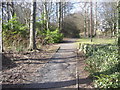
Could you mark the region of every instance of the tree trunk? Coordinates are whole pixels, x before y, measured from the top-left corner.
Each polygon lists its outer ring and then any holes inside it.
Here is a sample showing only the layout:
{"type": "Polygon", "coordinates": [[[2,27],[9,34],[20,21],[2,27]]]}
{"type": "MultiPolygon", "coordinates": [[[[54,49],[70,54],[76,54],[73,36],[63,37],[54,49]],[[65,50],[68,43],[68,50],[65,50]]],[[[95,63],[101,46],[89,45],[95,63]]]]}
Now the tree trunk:
{"type": "Polygon", "coordinates": [[[30,20],[31,18],[30,23],[30,40],[29,49],[32,50],[36,49],[36,45],[35,36],[35,29],[36,15],[36,2],[37,1],[33,0],[31,10],[31,16],[30,20]]]}
{"type": "Polygon", "coordinates": [[[10,6],[8,1],[7,3],[7,15],[8,15],[7,20],[9,23],[10,17],[10,6]]]}
{"type": "Polygon", "coordinates": [[[96,13],[95,11],[96,16],[95,27],[94,36],[96,36],[97,26],[98,26],[97,19],[97,1],[96,3],[96,8],[95,6],[96,10],[96,13]]]}
{"type": "Polygon", "coordinates": [[[113,29],[113,36],[115,36],[117,24],[115,21],[116,21],[115,17],[116,19],[116,11],[114,11],[114,16],[113,29]]]}
{"type": "MultiPolygon", "coordinates": [[[[118,3],[118,23],[117,21],[118,25],[118,27],[117,25],[118,29],[118,55],[120,55],[120,0],[118,3]]],[[[120,57],[117,58],[120,59],[120,57]]]]}
{"type": "Polygon", "coordinates": [[[90,18],[88,16],[89,7],[88,9],[87,7],[86,14],[87,14],[86,21],[86,29],[88,39],[90,36],[90,20],[89,22],[90,18]]]}
{"type": "Polygon", "coordinates": [[[43,6],[44,8],[44,29],[47,30],[49,29],[49,24],[48,11],[47,6],[47,2],[44,2],[43,6]]]}
{"type": "Polygon", "coordinates": [[[90,3],[91,5],[91,12],[90,25],[90,39],[92,43],[93,39],[92,41],[93,33],[93,25],[92,12],[92,2],[90,3]]]}
{"type": "Polygon", "coordinates": [[[58,3],[56,1],[56,16],[57,20],[56,20],[58,23],[58,3]]]}
{"type": "Polygon", "coordinates": [[[62,25],[63,29],[65,29],[65,25],[66,26],[64,22],[64,19],[66,15],[66,2],[64,2],[63,6],[64,4],[63,13],[63,20],[62,24],[64,25],[62,25]]]}
{"type": "Polygon", "coordinates": [[[45,6],[46,2],[44,2],[43,7],[43,22],[44,26],[43,26],[46,31],[46,4],[45,6]]]}
{"type": "Polygon", "coordinates": [[[112,31],[113,29],[111,24],[110,32],[110,36],[112,39],[113,33],[112,31]]]}
{"type": "MultiPolygon", "coordinates": [[[[2,71],[2,49],[3,51],[2,42],[2,12],[3,14],[2,9],[2,2],[0,2],[0,13],[1,11],[0,16],[0,71],[2,71]]],[[[0,73],[0,75],[1,75],[1,74],[0,73]]]]}
{"type": "Polygon", "coordinates": [[[12,2],[12,17],[13,17],[15,13],[14,6],[14,2],[12,0],[11,4],[12,2]]]}
{"type": "MultiPolygon", "coordinates": [[[[2,17],[3,15],[2,14],[3,13],[3,10],[2,10],[2,2],[0,2],[0,12],[2,12],[2,13],[0,13],[0,53],[2,53],[2,50],[3,48],[2,48],[2,17]]],[[[1,59],[1,60],[3,60],[1,59]]],[[[0,57],[1,58],[1,57],[0,57]]]]}
{"type": "Polygon", "coordinates": [[[85,6],[85,10],[84,21],[84,37],[86,37],[86,32],[87,28],[86,30],[87,26],[87,22],[86,24],[87,20],[86,22],[87,18],[86,20],[87,11],[86,13],[86,8],[85,6]]]}
{"type": "Polygon", "coordinates": [[[60,33],[61,31],[61,2],[59,2],[59,6],[58,15],[58,27],[60,33]]]}
{"type": "Polygon", "coordinates": [[[64,18],[63,13],[64,9],[63,4],[63,2],[60,3],[62,3],[61,6],[61,28],[63,31],[63,24],[64,26],[63,21],[64,18]]]}

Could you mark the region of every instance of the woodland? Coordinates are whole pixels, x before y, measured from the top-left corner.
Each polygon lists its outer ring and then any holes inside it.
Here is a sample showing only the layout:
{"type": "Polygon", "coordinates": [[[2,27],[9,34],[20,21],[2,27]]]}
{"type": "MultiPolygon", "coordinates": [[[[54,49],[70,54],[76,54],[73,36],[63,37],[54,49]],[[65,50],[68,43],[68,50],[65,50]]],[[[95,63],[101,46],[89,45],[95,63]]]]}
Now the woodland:
{"type": "MultiPolygon", "coordinates": [[[[49,62],[53,55],[61,50],[62,45],[60,44],[65,44],[69,46],[69,44],[73,43],[77,45],[77,51],[76,49],[78,61],[82,61],[85,65],[81,68],[85,71],[92,82],[90,84],[92,88],[101,88],[105,89],[112,88],[120,88],[120,1],[116,2],[67,2],[63,1],[59,2],[47,1],[38,1],[34,0],[28,1],[27,0],[21,1],[9,0],[11,1],[3,1],[5,2],[0,1],[0,40],[1,60],[2,82],[3,86],[5,85],[14,84],[12,85],[27,83],[32,83],[28,81],[26,81],[32,79],[27,76],[38,77],[33,72],[39,68],[41,68],[49,62]],[[24,76],[28,80],[23,80],[24,76]],[[85,58],[81,60],[81,56],[85,58]]],[[[89,88],[86,83],[86,87],[81,86],[81,88],[89,88]]],[[[80,68],[81,64],[78,64],[77,68],[80,68]]],[[[68,48],[70,49],[73,47],[68,48]]],[[[83,76],[79,77],[80,78],[83,76]]]]}

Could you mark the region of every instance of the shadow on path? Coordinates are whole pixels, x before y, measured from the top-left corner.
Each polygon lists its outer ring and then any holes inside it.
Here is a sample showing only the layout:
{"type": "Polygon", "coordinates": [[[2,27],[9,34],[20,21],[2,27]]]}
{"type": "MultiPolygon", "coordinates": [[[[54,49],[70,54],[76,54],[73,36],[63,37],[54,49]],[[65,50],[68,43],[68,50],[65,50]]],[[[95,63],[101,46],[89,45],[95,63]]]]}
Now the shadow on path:
{"type": "Polygon", "coordinates": [[[3,54],[1,54],[2,58],[2,70],[7,70],[9,68],[13,68],[17,66],[17,64],[8,57],[3,54]]]}
{"type": "MultiPolygon", "coordinates": [[[[34,89],[35,90],[35,88],[39,88],[40,89],[41,88],[42,89],[55,88],[62,88],[74,85],[76,85],[76,83],[78,80],[76,79],[74,80],[65,81],[55,82],[51,82],[41,83],[37,83],[23,84],[4,84],[2,85],[3,89],[9,88],[13,88],[20,89],[21,87],[21,90],[23,90],[25,88],[34,88],[34,89]]],[[[89,77],[87,78],[79,79],[79,85],[80,84],[88,84],[92,82],[89,82],[89,77]]],[[[77,87],[76,86],[76,88],[77,88],[77,87]]]]}
{"type": "Polygon", "coordinates": [[[80,38],[74,38],[72,39],[67,38],[63,39],[64,40],[60,43],[73,43],[78,42],[76,41],[80,38]]]}

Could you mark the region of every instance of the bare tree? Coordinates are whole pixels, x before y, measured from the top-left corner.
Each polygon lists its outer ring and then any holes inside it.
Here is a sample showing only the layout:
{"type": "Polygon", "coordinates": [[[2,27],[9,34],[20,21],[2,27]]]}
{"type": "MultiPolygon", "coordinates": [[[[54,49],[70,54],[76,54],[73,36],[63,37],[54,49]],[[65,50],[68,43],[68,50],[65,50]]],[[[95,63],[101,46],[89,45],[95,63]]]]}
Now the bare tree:
{"type": "Polygon", "coordinates": [[[98,27],[97,18],[97,1],[95,4],[95,23],[94,34],[96,37],[97,25],[98,27]]]}
{"type": "Polygon", "coordinates": [[[90,8],[89,8],[91,6],[88,6],[88,7],[86,10],[86,26],[87,36],[89,39],[90,35],[90,17],[88,16],[90,16],[89,12],[90,8]]]}
{"type": "Polygon", "coordinates": [[[30,20],[31,18],[30,23],[30,40],[29,49],[32,50],[36,49],[36,45],[35,36],[35,29],[36,15],[36,0],[33,0],[31,10],[31,16],[30,20]]]}
{"type": "Polygon", "coordinates": [[[90,3],[86,2],[84,2],[83,4],[82,2],[82,6],[80,3],[80,6],[82,10],[82,12],[80,14],[83,16],[84,20],[84,37],[90,37],[90,17],[91,19],[90,14],[91,16],[90,9],[90,3]]]}
{"type": "Polygon", "coordinates": [[[48,7],[48,2],[44,2],[43,5],[43,10],[44,18],[43,16],[44,20],[44,29],[47,30],[49,29],[49,18],[48,14],[49,16],[48,7]]]}
{"type": "Polygon", "coordinates": [[[108,32],[111,37],[114,36],[114,35],[116,31],[116,27],[117,23],[116,24],[117,17],[115,16],[117,15],[116,12],[117,14],[116,10],[117,4],[116,2],[108,2],[110,3],[103,2],[105,3],[101,3],[101,9],[100,13],[102,18],[103,18],[104,28],[106,32],[108,32]]]}
{"type": "Polygon", "coordinates": [[[9,23],[10,17],[10,5],[8,1],[7,4],[7,12],[8,18],[7,19],[9,23]]]}
{"type": "Polygon", "coordinates": [[[61,30],[61,14],[62,16],[61,9],[61,2],[58,3],[58,9],[59,7],[58,12],[58,28],[60,32],[61,30]]]}

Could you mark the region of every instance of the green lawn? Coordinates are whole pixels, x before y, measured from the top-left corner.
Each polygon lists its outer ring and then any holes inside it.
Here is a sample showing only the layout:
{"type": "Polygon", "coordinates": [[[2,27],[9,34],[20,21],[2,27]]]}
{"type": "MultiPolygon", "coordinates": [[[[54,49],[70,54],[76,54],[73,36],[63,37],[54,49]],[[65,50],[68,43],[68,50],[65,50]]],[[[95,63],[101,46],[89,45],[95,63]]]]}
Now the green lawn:
{"type": "Polygon", "coordinates": [[[93,44],[114,44],[115,43],[115,39],[111,38],[93,38],[93,42],[90,41],[90,38],[81,38],[83,39],[79,39],[78,42],[78,43],[82,43],[93,44]]]}

